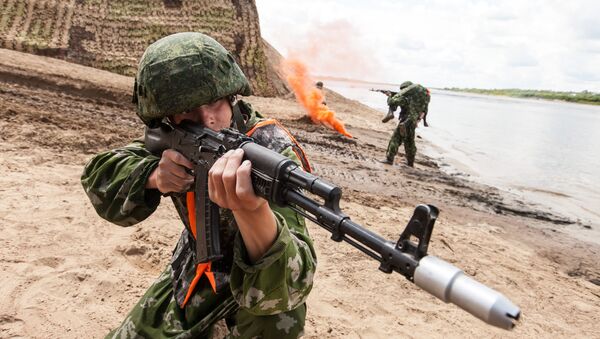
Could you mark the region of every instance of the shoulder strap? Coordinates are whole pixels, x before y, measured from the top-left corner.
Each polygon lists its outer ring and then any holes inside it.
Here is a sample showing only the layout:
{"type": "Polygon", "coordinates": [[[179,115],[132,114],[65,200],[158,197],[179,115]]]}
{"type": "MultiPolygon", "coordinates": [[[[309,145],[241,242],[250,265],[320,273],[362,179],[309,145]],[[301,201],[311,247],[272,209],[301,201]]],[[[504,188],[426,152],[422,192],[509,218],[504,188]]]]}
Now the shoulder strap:
{"type": "Polygon", "coordinates": [[[284,133],[282,134],[286,136],[288,146],[290,146],[300,161],[304,170],[308,172],[313,172],[309,161],[303,149],[302,148],[290,132],[280,123],[274,119],[268,119],[261,121],[251,128],[245,135],[251,136],[257,131],[266,128],[272,127],[278,129],[284,133]]]}

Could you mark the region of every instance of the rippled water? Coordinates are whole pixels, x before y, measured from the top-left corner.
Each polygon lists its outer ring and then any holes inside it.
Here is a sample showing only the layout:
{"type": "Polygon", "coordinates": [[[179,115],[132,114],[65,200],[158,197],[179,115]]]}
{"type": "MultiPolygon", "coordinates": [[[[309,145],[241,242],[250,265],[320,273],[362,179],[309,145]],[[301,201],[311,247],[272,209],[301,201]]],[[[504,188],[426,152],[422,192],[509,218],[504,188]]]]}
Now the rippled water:
{"type": "MultiPolygon", "coordinates": [[[[437,90],[432,90],[432,98],[429,109],[428,128],[420,126],[416,133],[435,146],[420,150],[449,164],[445,170],[469,173],[472,179],[504,189],[525,197],[530,201],[543,205],[560,214],[579,221],[596,229],[600,228],[600,106],[585,105],[560,102],[468,94],[437,90]]],[[[362,84],[341,82],[327,82],[326,86],[344,95],[384,112],[388,110],[384,94],[368,91],[371,86],[362,84]]],[[[377,87],[395,90],[396,88],[382,85],[377,87]]]]}

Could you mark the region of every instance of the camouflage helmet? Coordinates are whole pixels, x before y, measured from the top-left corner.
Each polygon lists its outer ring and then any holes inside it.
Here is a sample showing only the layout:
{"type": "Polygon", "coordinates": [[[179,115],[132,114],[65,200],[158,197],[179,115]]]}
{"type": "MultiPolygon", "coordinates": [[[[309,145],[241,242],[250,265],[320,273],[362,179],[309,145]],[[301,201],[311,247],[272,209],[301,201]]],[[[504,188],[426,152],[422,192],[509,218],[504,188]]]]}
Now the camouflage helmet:
{"type": "Polygon", "coordinates": [[[244,95],[251,95],[251,90],[248,81],[230,53],[220,44],[210,37],[201,33],[188,32],[169,35],[155,42],[148,47],[141,58],[134,86],[133,102],[137,104],[137,113],[141,120],[148,125],[167,116],[182,113],[190,109],[213,102],[221,98],[237,94],[244,95]]]}
{"type": "Polygon", "coordinates": [[[404,89],[404,88],[408,87],[413,84],[411,81],[407,81],[403,82],[400,86],[400,90],[404,89]]]}

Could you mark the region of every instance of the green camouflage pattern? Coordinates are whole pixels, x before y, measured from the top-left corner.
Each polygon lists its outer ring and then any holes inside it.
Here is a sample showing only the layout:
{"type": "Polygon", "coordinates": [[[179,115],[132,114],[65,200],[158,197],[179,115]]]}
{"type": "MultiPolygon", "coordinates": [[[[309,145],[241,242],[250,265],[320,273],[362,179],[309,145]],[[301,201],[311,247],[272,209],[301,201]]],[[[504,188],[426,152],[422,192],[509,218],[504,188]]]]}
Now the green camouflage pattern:
{"type": "Polygon", "coordinates": [[[258,316],[239,306],[229,289],[214,294],[206,279],[200,281],[197,291],[185,308],[180,308],[172,297],[171,272],[169,266],[149,288],[139,301],[125,318],[121,325],[105,336],[106,339],[154,338],[211,338],[213,334],[214,324],[221,319],[225,319],[229,332],[226,338],[297,338],[302,336],[306,317],[306,305],[302,304],[292,310],[269,315],[258,316]]]}
{"type": "Polygon", "coordinates": [[[413,165],[417,150],[415,142],[415,129],[410,121],[408,120],[404,122],[400,122],[394,131],[387,148],[386,155],[387,160],[392,163],[399,149],[400,145],[404,144],[404,147],[407,164],[411,167],[413,165]]]}
{"type": "Polygon", "coordinates": [[[387,160],[392,162],[396,155],[400,145],[404,142],[405,154],[408,166],[413,166],[417,149],[415,142],[415,129],[417,125],[420,113],[427,114],[430,97],[426,88],[418,84],[412,84],[403,89],[397,94],[388,98],[389,109],[393,112],[399,107],[401,108],[399,119],[400,121],[393,134],[388,146],[386,154],[387,160]]]}
{"type": "Polygon", "coordinates": [[[422,86],[418,84],[413,84],[405,88],[395,95],[388,98],[387,103],[390,109],[394,111],[399,107],[401,108],[400,119],[402,121],[409,119],[416,123],[421,112],[427,113],[429,103],[430,99],[426,89],[422,86]]]}
{"type": "Polygon", "coordinates": [[[399,88],[401,89],[399,90],[401,90],[413,84],[411,81],[406,81],[402,83],[399,88]]]}
{"type": "Polygon", "coordinates": [[[103,153],[98,155],[86,165],[81,181],[85,191],[97,212],[102,218],[121,226],[131,226],[145,219],[157,209],[162,194],[157,190],[146,190],[145,186],[148,177],[158,164],[159,158],[154,156],[144,149],[141,142],[137,141],[127,146],[113,151],[103,153]]]}
{"type": "Polygon", "coordinates": [[[170,115],[182,113],[192,108],[211,103],[221,98],[237,94],[246,96],[251,94],[250,84],[231,54],[220,44],[215,40],[201,33],[186,32],[169,35],[155,42],[147,48],[140,61],[134,89],[134,100],[137,104],[137,114],[146,124],[150,124],[154,121],[170,115]]]}
{"type": "MultiPolygon", "coordinates": [[[[130,312],[121,325],[110,333],[106,338],[189,338],[208,337],[215,322],[226,318],[231,338],[263,337],[268,338],[296,338],[302,334],[306,312],[305,302],[311,289],[316,266],[316,255],[303,217],[290,209],[271,205],[277,221],[278,233],[276,241],[260,260],[251,264],[231,212],[227,210],[221,210],[220,236],[222,244],[228,244],[229,248],[222,251],[225,257],[221,260],[213,262],[213,270],[217,279],[217,294],[213,292],[206,278],[202,277],[185,307],[179,307],[195,274],[195,249],[189,230],[186,226],[174,251],[171,263],[130,312]]],[[[107,220],[123,226],[128,226],[145,219],[155,211],[160,201],[161,195],[157,190],[145,189],[145,182],[150,172],[157,166],[159,159],[148,152],[141,141],[136,141],[128,146],[99,154],[86,165],[82,178],[82,185],[99,215],[107,220]]],[[[284,142],[285,133],[272,132],[268,131],[252,134],[260,144],[271,146],[277,145],[277,151],[301,164],[292,146],[284,142]]],[[[257,112],[253,111],[247,122],[250,128],[263,119],[257,112]]],[[[249,105],[244,104],[244,109],[250,109],[249,105]]]]}

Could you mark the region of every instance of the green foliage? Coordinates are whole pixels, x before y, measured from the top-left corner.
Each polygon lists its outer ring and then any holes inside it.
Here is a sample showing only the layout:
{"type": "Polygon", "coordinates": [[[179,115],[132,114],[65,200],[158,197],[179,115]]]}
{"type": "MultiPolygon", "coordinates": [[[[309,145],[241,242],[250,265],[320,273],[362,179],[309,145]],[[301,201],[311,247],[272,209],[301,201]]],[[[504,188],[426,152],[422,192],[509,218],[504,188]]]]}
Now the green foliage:
{"type": "Polygon", "coordinates": [[[600,105],[600,93],[597,93],[585,90],[580,92],[563,92],[544,90],[534,90],[512,89],[487,89],[465,88],[454,88],[443,88],[446,90],[491,95],[495,95],[515,97],[526,98],[533,98],[551,100],[557,100],[578,103],[600,105]]]}

